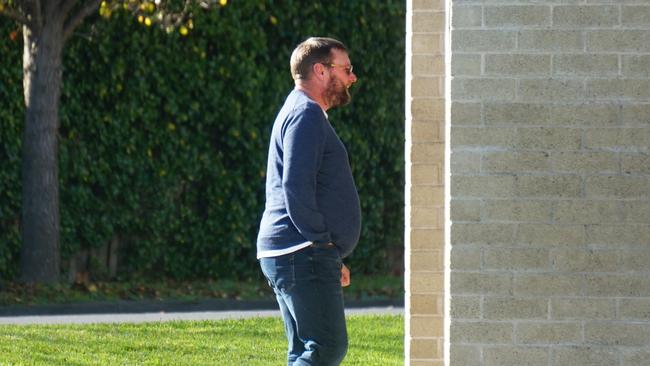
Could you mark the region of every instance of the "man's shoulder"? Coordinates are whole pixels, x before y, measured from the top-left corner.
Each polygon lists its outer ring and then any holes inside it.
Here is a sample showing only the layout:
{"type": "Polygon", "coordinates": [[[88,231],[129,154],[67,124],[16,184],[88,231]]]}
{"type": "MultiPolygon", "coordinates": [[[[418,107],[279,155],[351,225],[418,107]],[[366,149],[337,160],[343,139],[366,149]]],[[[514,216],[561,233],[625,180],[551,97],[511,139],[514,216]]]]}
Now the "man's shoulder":
{"type": "Polygon", "coordinates": [[[291,124],[303,121],[307,121],[320,124],[326,122],[326,117],[321,107],[317,103],[310,99],[302,93],[294,90],[289,96],[278,116],[278,122],[285,124],[291,124]]]}

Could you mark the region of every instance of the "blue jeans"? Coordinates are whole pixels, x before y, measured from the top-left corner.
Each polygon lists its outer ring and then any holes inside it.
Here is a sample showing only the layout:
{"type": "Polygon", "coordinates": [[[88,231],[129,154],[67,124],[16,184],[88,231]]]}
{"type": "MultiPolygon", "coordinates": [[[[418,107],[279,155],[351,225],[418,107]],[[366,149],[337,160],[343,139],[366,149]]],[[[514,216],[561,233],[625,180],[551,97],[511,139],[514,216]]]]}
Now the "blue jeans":
{"type": "Polygon", "coordinates": [[[275,293],[283,317],[288,344],[288,366],[338,366],[342,361],[347,351],[348,343],[345,319],[342,289],[340,281],[342,262],[337,248],[318,248],[308,247],[280,257],[260,258],[261,269],[275,293]]]}

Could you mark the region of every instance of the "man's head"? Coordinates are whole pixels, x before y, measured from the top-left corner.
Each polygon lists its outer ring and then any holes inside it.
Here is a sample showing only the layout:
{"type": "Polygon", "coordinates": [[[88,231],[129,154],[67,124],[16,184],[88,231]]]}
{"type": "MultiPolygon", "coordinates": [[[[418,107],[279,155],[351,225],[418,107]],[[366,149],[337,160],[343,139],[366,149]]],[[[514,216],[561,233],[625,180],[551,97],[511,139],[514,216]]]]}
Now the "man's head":
{"type": "Polygon", "coordinates": [[[348,89],[357,79],[352,70],[352,66],[345,45],[341,42],[331,38],[311,37],[298,45],[292,54],[290,63],[292,75],[297,85],[301,85],[318,94],[317,98],[321,97],[326,109],[346,104],[351,100],[348,89]]]}
{"type": "Polygon", "coordinates": [[[291,56],[290,64],[292,76],[294,80],[306,80],[310,78],[313,72],[313,66],[316,64],[330,64],[332,61],[332,50],[342,51],[347,53],[347,49],[343,43],[335,39],[322,37],[311,37],[299,44],[294,50],[291,56]]]}

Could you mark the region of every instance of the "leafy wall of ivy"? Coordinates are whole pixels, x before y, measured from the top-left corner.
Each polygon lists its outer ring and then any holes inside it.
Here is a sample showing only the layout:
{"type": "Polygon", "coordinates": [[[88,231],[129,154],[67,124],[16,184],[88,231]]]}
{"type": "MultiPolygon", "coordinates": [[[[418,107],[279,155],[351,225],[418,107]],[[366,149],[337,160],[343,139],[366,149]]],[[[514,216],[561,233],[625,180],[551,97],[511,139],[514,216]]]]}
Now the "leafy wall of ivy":
{"type": "MultiPolygon", "coordinates": [[[[359,274],[400,270],[403,240],[404,42],[405,3],[398,1],[338,1],[316,2],[267,0],[238,2],[194,16],[194,29],[186,36],[144,26],[126,14],[114,14],[109,21],[97,16],[76,32],[65,50],[60,136],[61,240],[63,259],[70,260],[79,252],[119,244],[119,278],[127,279],[140,277],[199,278],[247,278],[259,276],[254,243],[264,202],[264,175],[268,140],[273,119],[292,86],[288,59],[296,44],[311,35],[331,36],[346,42],[359,80],[352,89],[353,103],[329,113],[333,124],[348,149],[362,204],[363,224],[361,241],[347,263],[359,274]]],[[[20,154],[23,117],[21,36],[14,37],[18,27],[9,20],[0,19],[0,262],[0,278],[12,279],[17,276],[20,246],[20,154]]]]}

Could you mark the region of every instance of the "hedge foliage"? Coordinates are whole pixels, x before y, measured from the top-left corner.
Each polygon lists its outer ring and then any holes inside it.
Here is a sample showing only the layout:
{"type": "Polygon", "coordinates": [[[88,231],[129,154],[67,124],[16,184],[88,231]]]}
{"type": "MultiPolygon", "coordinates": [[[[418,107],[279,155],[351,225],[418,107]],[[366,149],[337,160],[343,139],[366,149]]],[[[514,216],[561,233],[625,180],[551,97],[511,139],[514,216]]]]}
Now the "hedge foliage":
{"type": "MultiPolygon", "coordinates": [[[[65,49],[60,131],[61,241],[64,260],[83,248],[99,248],[111,240],[120,242],[120,277],[223,278],[239,279],[258,276],[254,243],[263,206],[265,162],[271,123],[293,85],[287,65],[294,46],[310,35],[332,36],[347,43],[359,82],[352,88],[353,103],[330,113],[330,118],[348,149],[361,198],[363,217],[362,240],[348,262],[357,274],[393,270],[401,263],[403,220],[404,3],[400,1],[337,1],[317,2],[268,0],[235,2],[225,7],[194,15],[194,30],[187,36],[143,26],[126,14],[114,14],[110,20],[95,18],[77,32],[65,49]]],[[[0,19],[0,266],[0,277],[11,280],[17,275],[20,240],[20,152],[23,117],[21,38],[10,35],[19,28],[8,19],[0,19]]]]}

